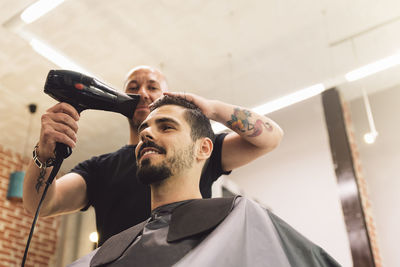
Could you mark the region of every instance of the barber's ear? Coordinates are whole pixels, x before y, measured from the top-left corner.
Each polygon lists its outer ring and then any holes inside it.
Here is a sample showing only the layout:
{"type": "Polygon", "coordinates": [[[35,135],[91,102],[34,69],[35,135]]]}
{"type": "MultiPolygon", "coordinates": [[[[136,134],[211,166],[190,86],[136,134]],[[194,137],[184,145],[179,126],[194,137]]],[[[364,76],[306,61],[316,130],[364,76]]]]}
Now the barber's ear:
{"type": "Polygon", "coordinates": [[[200,138],[198,141],[197,158],[199,160],[204,160],[208,159],[211,155],[213,148],[213,143],[211,139],[206,137],[204,138],[200,138]]]}

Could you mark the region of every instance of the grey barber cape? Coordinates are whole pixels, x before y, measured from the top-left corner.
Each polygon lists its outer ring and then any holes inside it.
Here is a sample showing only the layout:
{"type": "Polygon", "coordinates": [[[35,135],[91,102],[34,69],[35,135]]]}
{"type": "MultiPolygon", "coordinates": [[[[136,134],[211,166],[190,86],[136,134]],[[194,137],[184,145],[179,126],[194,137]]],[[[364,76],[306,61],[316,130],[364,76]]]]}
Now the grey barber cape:
{"type": "Polygon", "coordinates": [[[321,248],[311,242],[271,212],[260,207],[257,203],[242,197],[227,198],[199,199],[169,204],[169,212],[164,211],[160,215],[132,227],[110,238],[98,249],[69,265],[70,267],[131,266],[191,266],[255,266],[286,267],[341,266],[321,248]]]}

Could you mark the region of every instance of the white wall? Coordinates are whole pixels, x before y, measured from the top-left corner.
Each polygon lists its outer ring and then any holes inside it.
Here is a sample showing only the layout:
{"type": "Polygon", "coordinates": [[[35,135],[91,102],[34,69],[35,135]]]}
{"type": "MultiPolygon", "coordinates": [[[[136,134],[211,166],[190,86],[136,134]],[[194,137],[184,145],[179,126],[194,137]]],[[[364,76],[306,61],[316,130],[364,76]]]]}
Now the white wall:
{"type": "Polygon", "coordinates": [[[350,107],[356,141],[360,155],[363,175],[367,181],[373,214],[375,221],[377,231],[378,245],[380,249],[383,262],[383,266],[393,267],[400,266],[400,258],[398,241],[400,237],[400,142],[399,135],[400,129],[400,86],[369,95],[369,100],[374,119],[379,136],[374,144],[367,145],[363,140],[363,135],[369,130],[366,112],[361,98],[350,102],[350,107]]]}
{"type": "Polygon", "coordinates": [[[351,254],[337,187],[336,178],[330,152],[328,136],[325,124],[322,105],[320,95],[313,98],[268,115],[273,119],[283,128],[285,135],[281,145],[274,151],[246,166],[236,170],[228,177],[241,187],[245,195],[254,198],[262,204],[266,206],[308,238],[322,247],[340,263],[344,266],[352,266],[351,254]]]}

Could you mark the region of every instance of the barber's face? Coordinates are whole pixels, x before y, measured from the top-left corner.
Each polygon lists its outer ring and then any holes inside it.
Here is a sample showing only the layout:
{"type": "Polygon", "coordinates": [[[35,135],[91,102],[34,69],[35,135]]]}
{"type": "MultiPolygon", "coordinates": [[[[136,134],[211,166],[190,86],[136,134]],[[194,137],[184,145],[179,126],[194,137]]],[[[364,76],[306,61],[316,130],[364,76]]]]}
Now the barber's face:
{"type": "Polygon", "coordinates": [[[184,112],[184,108],[174,105],[166,105],[154,110],[143,122],[139,127],[139,136],[140,140],[135,151],[137,162],[137,176],[140,181],[145,184],[150,184],[161,181],[192,167],[194,159],[194,143],[190,135],[191,128],[185,120],[183,116],[184,112]]]}
{"type": "Polygon", "coordinates": [[[126,93],[136,94],[140,94],[140,100],[137,106],[132,119],[131,122],[135,128],[143,122],[150,112],[149,108],[148,106],[158,98],[161,97],[164,91],[167,91],[167,85],[165,80],[162,74],[155,70],[146,68],[142,68],[137,70],[130,75],[127,80],[125,89],[126,93]]]}

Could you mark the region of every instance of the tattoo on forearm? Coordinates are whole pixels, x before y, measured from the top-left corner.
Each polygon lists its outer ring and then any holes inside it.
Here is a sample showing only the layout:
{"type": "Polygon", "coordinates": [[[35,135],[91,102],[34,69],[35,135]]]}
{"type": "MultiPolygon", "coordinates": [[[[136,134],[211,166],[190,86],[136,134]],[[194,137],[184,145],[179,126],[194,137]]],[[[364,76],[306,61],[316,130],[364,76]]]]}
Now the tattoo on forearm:
{"type": "Polygon", "coordinates": [[[261,121],[263,120],[258,119],[253,126],[254,127],[248,130],[253,130],[253,133],[247,136],[250,137],[255,137],[260,135],[263,131],[263,127],[267,129],[268,131],[272,131],[272,127],[270,123],[266,122],[261,121]]]}
{"type": "Polygon", "coordinates": [[[240,110],[239,108],[235,108],[233,114],[231,114],[231,120],[226,123],[234,130],[237,130],[241,132],[245,132],[249,127],[249,123],[248,118],[251,117],[251,112],[247,110],[240,110]]]}
{"type": "Polygon", "coordinates": [[[44,183],[44,178],[46,173],[46,169],[44,168],[43,167],[40,171],[36,186],[35,187],[38,194],[40,189],[44,183]]]}
{"type": "Polygon", "coordinates": [[[253,132],[246,136],[250,137],[254,137],[258,136],[262,134],[264,128],[269,131],[272,131],[273,129],[272,125],[268,122],[265,122],[258,118],[254,124],[249,122],[249,118],[250,118],[252,114],[250,111],[238,108],[235,108],[233,113],[231,116],[231,120],[227,122],[231,129],[236,130],[242,132],[251,131],[253,132]]]}

